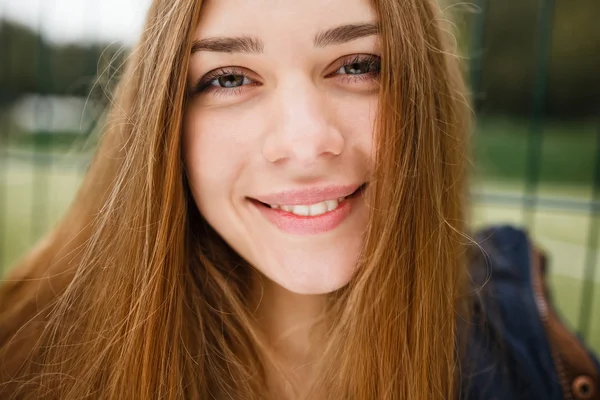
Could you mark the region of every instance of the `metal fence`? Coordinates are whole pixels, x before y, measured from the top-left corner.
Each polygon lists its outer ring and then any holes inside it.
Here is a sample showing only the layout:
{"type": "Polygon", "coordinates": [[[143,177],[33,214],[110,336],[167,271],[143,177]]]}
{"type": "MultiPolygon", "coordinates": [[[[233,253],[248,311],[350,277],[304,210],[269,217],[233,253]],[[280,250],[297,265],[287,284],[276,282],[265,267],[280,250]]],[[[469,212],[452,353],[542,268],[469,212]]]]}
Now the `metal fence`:
{"type": "MultiPolygon", "coordinates": [[[[577,309],[577,315],[569,316],[572,321],[577,321],[576,327],[583,337],[594,340],[593,344],[597,349],[600,345],[598,338],[600,331],[597,327],[600,309],[594,299],[595,292],[599,289],[597,273],[598,254],[600,195],[600,113],[592,117],[595,122],[595,147],[592,180],[589,184],[589,195],[586,199],[544,195],[539,193],[540,179],[540,170],[542,162],[542,148],[544,141],[544,126],[547,92],[549,81],[549,70],[552,60],[552,44],[554,23],[557,13],[555,0],[543,0],[537,2],[537,12],[533,32],[535,49],[532,53],[534,60],[534,71],[530,101],[531,105],[525,144],[525,163],[523,172],[522,189],[519,194],[493,194],[474,191],[474,200],[479,203],[506,204],[520,207],[522,224],[530,231],[536,233],[536,215],[541,209],[556,212],[574,212],[589,216],[587,227],[582,224],[581,229],[586,231],[584,266],[581,278],[581,295],[577,309]],[[597,323],[592,333],[593,322],[597,323]]],[[[478,0],[476,3],[480,12],[471,25],[471,65],[469,78],[475,100],[486,91],[481,82],[485,59],[482,54],[486,49],[486,22],[490,9],[495,5],[489,0],[478,0]]],[[[600,102],[591,106],[600,112],[600,102]]],[[[596,7],[588,12],[598,11],[596,7]]],[[[562,299],[558,299],[559,306],[562,299]]]]}
{"type": "MultiPolygon", "coordinates": [[[[0,24],[0,45],[3,49],[0,67],[0,271],[13,263],[26,249],[46,232],[68,205],[85,170],[89,157],[71,150],[86,141],[93,127],[96,114],[90,110],[88,93],[98,72],[98,60],[106,49],[105,45],[80,48],[78,52],[65,46],[60,53],[41,35],[23,31],[22,27],[6,29],[11,23],[4,19],[0,24]],[[76,77],[89,85],[64,87],[65,78],[59,69],[61,64],[57,56],[72,57],[68,51],[79,53],[76,77]],[[61,109],[66,101],[79,101],[71,97],[83,99],[83,104],[71,106],[79,112],[79,124],[76,128],[61,126],[61,109]],[[21,94],[13,83],[15,76],[28,80],[19,74],[23,66],[23,52],[32,56],[25,60],[27,68],[33,68],[33,81],[21,94]],[[27,36],[22,42],[29,45],[23,49],[15,34],[27,36]]],[[[595,293],[600,287],[597,271],[598,254],[600,195],[600,118],[585,116],[587,130],[594,123],[593,147],[593,166],[589,168],[590,181],[572,186],[585,195],[541,190],[541,169],[544,162],[543,146],[546,136],[549,69],[552,64],[552,42],[555,32],[556,5],[554,0],[536,1],[535,19],[532,23],[532,71],[529,96],[526,102],[530,105],[525,121],[526,128],[515,149],[523,155],[521,175],[498,180],[500,189],[474,186],[472,192],[476,208],[487,211],[486,217],[475,218],[476,223],[512,222],[526,226],[536,239],[540,240],[555,261],[552,282],[556,290],[556,300],[567,319],[600,351],[600,304],[595,293]],[[548,221],[556,220],[567,221],[576,240],[562,247],[549,239],[548,221]],[[569,251],[575,251],[579,256],[571,258],[569,251]],[[541,215],[546,215],[544,223],[540,225],[541,215]],[[575,265],[578,257],[583,266],[575,265]]],[[[468,21],[468,35],[470,68],[468,76],[474,96],[474,107],[483,121],[486,116],[486,78],[489,19],[495,5],[489,0],[474,0],[477,10],[468,21]]],[[[480,125],[474,140],[487,141],[493,135],[480,125]]],[[[119,54],[118,46],[109,58],[119,54]]],[[[6,5],[20,0],[6,0],[6,5]]],[[[485,155],[476,161],[486,162],[485,155]]]]}

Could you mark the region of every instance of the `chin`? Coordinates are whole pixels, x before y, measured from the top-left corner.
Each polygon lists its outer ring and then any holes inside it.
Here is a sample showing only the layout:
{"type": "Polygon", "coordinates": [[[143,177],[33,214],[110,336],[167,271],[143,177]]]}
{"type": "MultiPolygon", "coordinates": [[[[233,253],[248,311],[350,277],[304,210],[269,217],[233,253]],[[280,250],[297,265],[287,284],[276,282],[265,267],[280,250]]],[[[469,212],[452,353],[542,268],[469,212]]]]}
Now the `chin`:
{"type": "Polygon", "coordinates": [[[303,251],[277,252],[268,260],[263,260],[256,263],[260,272],[273,282],[291,292],[304,295],[320,295],[334,292],[346,286],[351,280],[355,274],[358,256],[360,250],[358,246],[351,252],[347,246],[341,251],[315,252],[320,255],[316,257],[307,250],[303,251]]]}
{"type": "Polygon", "coordinates": [[[307,279],[299,281],[291,281],[288,279],[282,282],[275,282],[276,284],[293,293],[301,295],[322,295],[332,293],[346,286],[352,280],[352,274],[348,274],[344,276],[341,276],[337,279],[326,282],[316,279],[307,279]]]}

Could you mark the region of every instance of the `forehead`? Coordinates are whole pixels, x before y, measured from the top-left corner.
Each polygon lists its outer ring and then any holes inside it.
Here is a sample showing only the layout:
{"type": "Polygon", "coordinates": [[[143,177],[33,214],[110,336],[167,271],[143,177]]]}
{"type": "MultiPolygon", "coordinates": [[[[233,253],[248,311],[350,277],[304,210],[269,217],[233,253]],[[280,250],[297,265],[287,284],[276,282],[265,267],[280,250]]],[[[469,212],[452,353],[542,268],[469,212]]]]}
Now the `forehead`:
{"type": "Polygon", "coordinates": [[[311,40],[316,31],[350,23],[376,21],[376,14],[374,8],[369,0],[208,0],[203,2],[201,21],[196,31],[196,38],[215,36],[251,35],[260,37],[267,40],[271,37],[276,39],[279,34],[291,34],[296,38],[301,39],[310,35],[311,40]]]}

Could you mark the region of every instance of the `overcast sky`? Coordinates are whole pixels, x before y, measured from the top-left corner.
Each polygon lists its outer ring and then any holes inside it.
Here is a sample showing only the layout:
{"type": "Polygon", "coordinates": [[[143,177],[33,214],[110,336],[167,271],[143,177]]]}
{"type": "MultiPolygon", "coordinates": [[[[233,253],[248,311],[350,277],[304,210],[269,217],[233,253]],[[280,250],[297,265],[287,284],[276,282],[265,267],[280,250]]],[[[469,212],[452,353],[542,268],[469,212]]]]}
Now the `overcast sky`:
{"type": "Polygon", "coordinates": [[[120,41],[130,44],[136,41],[140,33],[145,16],[151,0],[0,0],[0,18],[4,18],[22,23],[40,32],[51,41],[60,43],[71,42],[85,42],[96,41],[105,42],[120,41]]]}

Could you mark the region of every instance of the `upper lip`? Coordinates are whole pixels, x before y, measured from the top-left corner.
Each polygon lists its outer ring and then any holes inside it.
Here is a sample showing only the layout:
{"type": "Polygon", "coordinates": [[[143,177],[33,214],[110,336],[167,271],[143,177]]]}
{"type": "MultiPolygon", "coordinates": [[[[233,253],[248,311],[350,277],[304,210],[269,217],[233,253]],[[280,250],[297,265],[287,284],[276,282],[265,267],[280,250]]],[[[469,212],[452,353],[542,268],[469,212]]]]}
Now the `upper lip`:
{"type": "Polygon", "coordinates": [[[334,185],[288,190],[252,197],[254,199],[266,204],[273,205],[307,205],[319,203],[328,200],[332,200],[342,198],[351,195],[363,185],[361,184],[353,184],[351,185],[334,185]]]}

